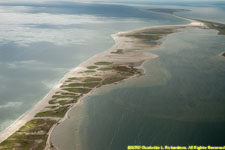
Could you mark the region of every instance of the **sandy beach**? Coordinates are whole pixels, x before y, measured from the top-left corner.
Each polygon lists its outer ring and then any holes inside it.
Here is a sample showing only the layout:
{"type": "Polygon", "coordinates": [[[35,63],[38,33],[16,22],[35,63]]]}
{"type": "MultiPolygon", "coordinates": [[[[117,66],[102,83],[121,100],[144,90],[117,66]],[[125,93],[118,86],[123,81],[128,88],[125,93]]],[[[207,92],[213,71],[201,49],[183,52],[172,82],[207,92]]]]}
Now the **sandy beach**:
{"type": "MultiPolygon", "coordinates": [[[[79,98],[77,102],[70,107],[66,114],[63,118],[57,117],[35,117],[38,113],[50,110],[48,107],[57,106],[56,104],[52,105],[48,103],[57,92],[61,92],[64,90],[60,88],[64,85],[67,85],[68,80],[75,77],[77,78],[96,77],[100,77],[104,79],[112,75],[116,75],[115,71],[109,70],[108,72],[95,69],[95,72],[87,71],[88,66],[96,66],[96,63],[101,62],[113,62],[113,66],[128,66],[137,67],[147,60],[153,59],[159,57],[156,55],[151,53],[141,52],[136,50],[147,50],[153,48],[160,47],[161,43],[153,44],[147,44],[143,42],[139,39],[132,37],[126,36],[126,34],[130,34],[138,32],[142,32],[143,30],[154,29],[174,29],[188,27],[205,27],[204,23],[189,19],[183,18],[191,22],[190,24],[184,25],[160,26],[156,26],[149,28],[150,27],[145,27],[141,29],[124,32],[120,32],[111,36],[114,39],[115,43],[112,48],[100,54],[94,56],[88,60],[82,63],[78,66],[65,75],[50,91],[43,99],[30,110],[25,113],[6,129],[0,133],[0,143],[1,143],[27,123],[29,121],[33,119],[51,119],[55,120],[59,123],[63,121],[68,118],[67,113],[73,108],[80,104],[83,98],[88,95],[92,93],[98,87],[94,87],[91,91],[86,94],[82,94],[79,98]],[[118,53],[122,50],[121,54],[118,53]]],[[[127,76],[126,80],[133,77],[139,77],[138,71],[133,74],[129,76],[127,76]]],[[[46,149],[50,149],[51,145],[48,137],[46,149]]],[[[54,125],[51,129],[48,134],[51,134],[51,132],[56,125],[54,125]]],[[[99,65],[98,68],[103,67],[99,65]]],[[[123,82],[125,78],[122,80],[123,82]]]]}

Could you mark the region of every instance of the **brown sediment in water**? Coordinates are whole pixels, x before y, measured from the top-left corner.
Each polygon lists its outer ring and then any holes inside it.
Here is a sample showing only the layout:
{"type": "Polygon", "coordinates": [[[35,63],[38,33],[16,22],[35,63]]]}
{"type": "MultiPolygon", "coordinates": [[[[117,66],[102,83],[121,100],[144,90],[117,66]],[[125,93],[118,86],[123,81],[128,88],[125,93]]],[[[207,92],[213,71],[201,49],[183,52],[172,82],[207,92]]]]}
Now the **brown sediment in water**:
{"type": "Polygon", "coordinates": [[[223,52],[222,55],[223,56],[225,57],[225,52],[223,52]]]}

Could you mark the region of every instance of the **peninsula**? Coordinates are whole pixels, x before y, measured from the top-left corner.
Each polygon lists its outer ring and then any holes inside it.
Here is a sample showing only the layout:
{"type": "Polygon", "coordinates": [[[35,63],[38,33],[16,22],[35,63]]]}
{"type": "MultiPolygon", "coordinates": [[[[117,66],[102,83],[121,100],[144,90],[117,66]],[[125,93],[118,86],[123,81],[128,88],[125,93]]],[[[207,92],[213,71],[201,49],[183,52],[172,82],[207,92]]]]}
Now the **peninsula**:
{"type": "Polygon", "coordinates": [[[146,61],[158,57],[157,55],[147,52],[139,51],[142,50],[147,50],[153,48],[157,48],[161,46],[163,41],[167,35],[177,32],[181,32],[188,28],[199,27],[207,29],[210,28],[218,30],[220,33],[224,34],[224,29],[225,25],[224,24],[222,32],[215,23],[183,18],[192,22],[186,25],[163,26],[147,27],[142,29],[126,32],[120,32],[114,35],[115,45],[110,49],[102,53],[91,58],[74,69],[63,77],[63,79],[39,102],[36,106],[26,113],[9,127],[0,134],[0,150],[8,150],[15,149],[19,150],[32,149],[56,149],[49,140],[49,136],[54,127],[67,118],[67,114],[69,110],[77,105],[81,102],[82,98],[90,94],[95,91],[95,89],[111,84],[117,83],[128,79],[140,76],[144,74],[143,69],[139,67],[146,61]]]}

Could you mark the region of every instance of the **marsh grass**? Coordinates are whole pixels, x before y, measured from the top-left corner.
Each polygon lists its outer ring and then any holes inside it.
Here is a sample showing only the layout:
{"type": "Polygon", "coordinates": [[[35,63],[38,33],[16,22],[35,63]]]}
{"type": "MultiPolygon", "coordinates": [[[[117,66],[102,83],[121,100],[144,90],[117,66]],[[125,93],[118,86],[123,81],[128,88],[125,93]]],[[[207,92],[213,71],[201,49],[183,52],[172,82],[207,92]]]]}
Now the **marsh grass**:
{"type": "Polygon", "coordinates": [[[99,67],[97,66],[88,66],[87,69],[97,69],[99,67]]]}
{"type": "Polygon", "coordinates": [[[123,77],[124,76],[110,76],[112,77],[105,78],[102,83],[103,85],[110,84],[121,81],[127,78],[123,77]]]}
{"type": "Polygon", "coordinates": [[[218,23],[214,22],[207,21],[199,20],[196,19],[196,20],[204,23],[208,28],[217,30],[219,35],[225,35],[225,24],[218,23]]]}
{"type": "Polygon", "coordinates": [[[93,81],[95,82],[91,82],[77,83],[71,83],[67,85],[63,85],[63,87],[82,87],[93,88],[99,85],[101,83],[97,82],[93,81]]]}
{"type": "Polygon", "coordinates": [[[65,114],[68,110],[70,107],[71,106],[62,106],[56,109],[46,111],[37,113],[35,116],[36,117],[56,117],[63,118],[65,114]]]}
{"type": "Polygon", "coordinates": [[[33,149],[42,150],[45,148],[49,130],[56,122],[55,120],[43,119],[34,119],[28,122],[6,140],[4,141],[0,144],[1,150],[26,150],[33,149]]]}
{"type": "Polygon", "coordinates": [[[110,53],[114,54],[124,54],[123,49],[117,49],[117,51],[113,52],[110,53]]]}
{"type": "Polygon", "coordinates": [[[87,70],[82,73],[93,73],[97,71],[94,70],[87,70]]]}
{"type": "Polygon", "coordinates": [[[63,90],[76,93],[86,94],[92,90],[93,89],[85,88],[63,88],[63,90]]]}
{"type": "Polygon", "coordinates": [[[96,65],[109,65],[113,64],[113,62],[102,61],[94,63],[96,65]]]}

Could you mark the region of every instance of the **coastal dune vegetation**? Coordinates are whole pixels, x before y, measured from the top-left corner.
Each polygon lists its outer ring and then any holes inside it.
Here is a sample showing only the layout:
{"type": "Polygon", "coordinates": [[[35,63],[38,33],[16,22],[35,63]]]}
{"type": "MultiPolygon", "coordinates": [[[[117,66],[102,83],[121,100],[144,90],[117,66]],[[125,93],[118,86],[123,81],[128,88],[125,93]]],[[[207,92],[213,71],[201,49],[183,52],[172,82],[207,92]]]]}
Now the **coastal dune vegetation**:
{"type": "MultiPolygon", "coordinates": [[[[101,69],[97,72],[109,72],[104,76],[94,77],[89,75],[80,77],[73,77],[69,78],[61,85],[59,90],[55,94],[51,96],[51,98],[48,103],[49,105],[45,107],[45,111],[42,111],[36,114],[34,119],[28,122],[16,132],[12,135],[6,140],[0,144],[0,150],[10,150],[14,149],[19,150],[34,149],[38,149],[42,150],[46,147],[46,143],[50,129],[61,119],[59,118],[64,118],[69,109],[84,95],[89,93],[89,92],[97,87],[101,87],[101,86],[118,82],[135,75],[140,75],[141,71],[138,69],[132,67],[121,65],[114,65],[110,62],[96,62],[95,64],[100,65],[98,66],[103,66],[107,65],[110,69],[109,70],[101,69]]],[[[97,69],[99,67],[90,67],[93,69],[97,69]]]]}
{"type": "Polygon", "coordinates": [[[225,24],[224,24],[213,22],[207,21],[199,20],[197,20],[202,22],[210,29],[212,29],[217,30],[219,35],[225,35],[225,24]]]}
{"type": "Polygon", "coordinates": [[[45,119],[34,119],[28,122],[16,132],[12,135],[6,140],[1,143],[0,148],[0,149],[7,150],[28,150],[32,148],[33,149],[38,150],[42,150],[44,149],[46,145],[46,141],[48,137],[48,133],[49,131],[56,122],[55,120],[45,119]]]}

